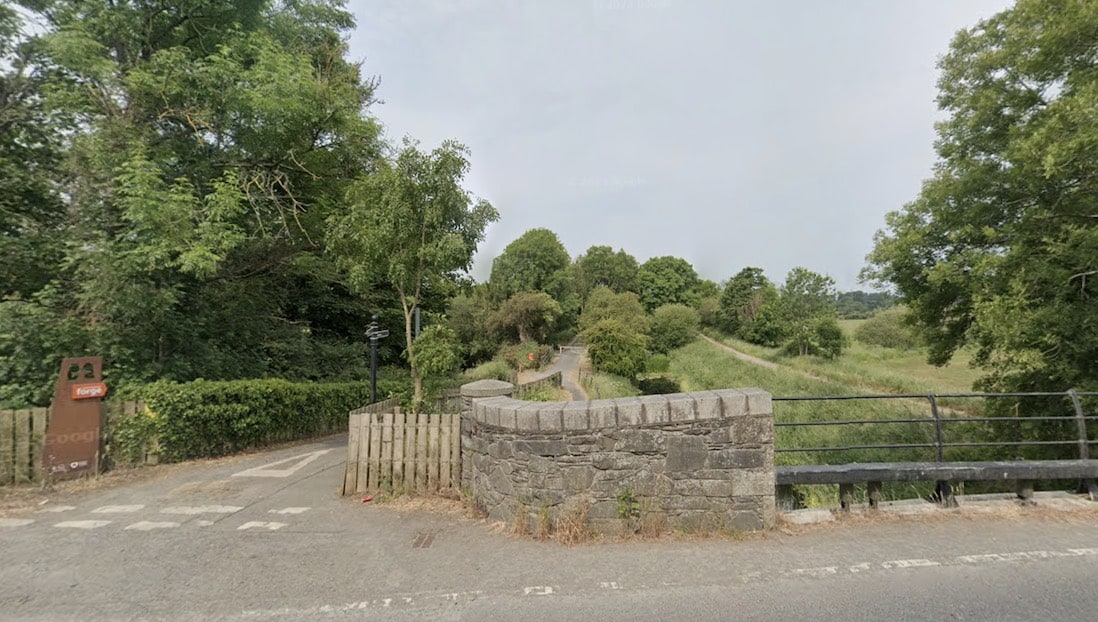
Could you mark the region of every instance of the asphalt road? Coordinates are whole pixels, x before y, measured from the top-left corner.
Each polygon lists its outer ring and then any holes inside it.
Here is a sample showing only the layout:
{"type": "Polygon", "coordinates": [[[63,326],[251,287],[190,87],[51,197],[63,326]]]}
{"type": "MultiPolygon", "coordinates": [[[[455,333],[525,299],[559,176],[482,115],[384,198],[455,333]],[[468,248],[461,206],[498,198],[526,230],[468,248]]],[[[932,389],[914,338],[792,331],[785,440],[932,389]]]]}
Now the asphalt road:
{"type": "Polygon", "coordinates": [[[0,517],[0,620],[327,620],[367,619],[540,620],[774,620],[869,619],[1094,620],[1094,580],[1098,575],[1098,509],[1059,515],[1037,508],[1002,518],[951,512],[947,518],[863,521],[820,526],[798,534],[775,533],[741,539],[667,539],[659,541],[615,541],[569,547],[507,536],[492,526],[460,514],[417,511],[336,496],[342,475],[345,440],[339,438],[241,458],[197,463],[154,471],[137,483],[56,498],[0,517]]]}

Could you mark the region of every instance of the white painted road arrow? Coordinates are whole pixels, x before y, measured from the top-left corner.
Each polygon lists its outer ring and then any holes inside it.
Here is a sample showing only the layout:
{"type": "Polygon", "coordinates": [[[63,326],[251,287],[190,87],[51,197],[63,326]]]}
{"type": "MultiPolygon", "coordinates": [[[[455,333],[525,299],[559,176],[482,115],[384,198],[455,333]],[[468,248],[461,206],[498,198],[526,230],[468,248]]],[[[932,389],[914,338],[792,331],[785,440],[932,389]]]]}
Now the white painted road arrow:
{"type": "Polygon", "coordinates": [[[325,449],[280,460],[233,474],[232,477],[257,477],[286,478],[316,460],[321,456],[334,450],[325,449]],[[292,462],[290,466],[279,469],[271,468],[292,462]]]}

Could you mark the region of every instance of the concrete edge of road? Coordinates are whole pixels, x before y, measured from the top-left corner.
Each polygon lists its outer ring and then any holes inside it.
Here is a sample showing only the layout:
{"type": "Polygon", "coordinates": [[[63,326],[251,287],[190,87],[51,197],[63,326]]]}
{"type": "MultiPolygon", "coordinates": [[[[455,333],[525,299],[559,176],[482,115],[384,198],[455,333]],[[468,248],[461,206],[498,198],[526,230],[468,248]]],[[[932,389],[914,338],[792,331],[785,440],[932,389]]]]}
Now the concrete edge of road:
{"type": "Polygon", "coordinates": [[[932,502],[921,499],[913,499],[882,502],[878,509],[871,508],[866,504],[857,504],[848,511],[832,508],[813,508],[779,512],[779,523],[786,525],[805,526],[841,521],[845,518],[871,518],[875,517],[902,518],[940,518],[960,516],[995,516],[1008,517],[1037,512],[1078,513],[1093,513],[1098,515],[1098,501],[1091,501],[1087,495],[1074,494],[1060,491],[1035,492],[1032,502],[1025,503],[1012,494],[1002,493],[957,496],[959,504],[954,508],[944,508],[932,502]]]}

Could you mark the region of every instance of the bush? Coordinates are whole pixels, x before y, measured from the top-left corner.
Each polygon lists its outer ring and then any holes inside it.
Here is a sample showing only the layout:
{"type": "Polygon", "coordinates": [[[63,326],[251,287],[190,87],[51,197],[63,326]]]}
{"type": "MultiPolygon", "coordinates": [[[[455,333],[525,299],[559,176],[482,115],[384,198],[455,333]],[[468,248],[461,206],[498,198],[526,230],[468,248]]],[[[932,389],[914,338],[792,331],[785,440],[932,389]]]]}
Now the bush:
{"type": "Polygon", "coordinates": [[[547,345],[543,345],[532,342],[526,342],[502,347],[499,356],[512,368],[517,370],[538,369],[546,362],[550,361],[552,354],[552,348],[547,345]]]}
{"type": "MultiPolygon", "coordinates": [[[[159,382],[136,390],[136,397],[146,404],[146,411],[118,421],[112,432],[119,445],[116,452],[121,459],[132,458],[153,438],[158,440],[161,461],[175,461],[230,454],[244,449],[331,433],[345,428],[349,411],[368,404],[370,387],[368,383],[292,383],[280,380],[200,381],[186,383],[159,382]]],[[[406,390],[405,386],[379,382],[378,391],[380,396],[406,390]]]]}
{"type": "Polygon", "coordinates": [[[796,356],[801,355],[814,355],[832,359],[839,357],[849,341],[835,319],[830,317],[825,317],[803,331],[786,344],[783,349],[785,354],[796,356]]]}
{"type": "Polygon", "coordinates": [[[854,336],[858,341],[866,344],[898,349],[912,349],[920,346],[920,339],[914,328],[906,322],[907,311],[906,307],[896,306],[880,311],[862,323],[855,329],[854,336]]]}
{"type": "Polygon", "coordinates": [[[650,329],[651,346],[654,353],[666,353],[691,342],[696,336],[699,324],[699,316],[696,310],[685,305],[677,304],[660,306],[654,311],[650,329]]]}
{"type": "Polygon", "coordinates": [[[583,338],[587,345],[589,359],[596,370],[624,377],[632,380],[645,369],[648,356],[648,337],[631,326],[617,319],[608,319],[600,321],[584,331],[583,338]]]}
{"type": "Polygon", "coordinates": [[[494,359],[467,370],[462,375],[462,382],[472,382],[487,379],[494,379],[504,381],[511,382],[513,373],[512,368],[505,361],[498,359],[494,359]]]}

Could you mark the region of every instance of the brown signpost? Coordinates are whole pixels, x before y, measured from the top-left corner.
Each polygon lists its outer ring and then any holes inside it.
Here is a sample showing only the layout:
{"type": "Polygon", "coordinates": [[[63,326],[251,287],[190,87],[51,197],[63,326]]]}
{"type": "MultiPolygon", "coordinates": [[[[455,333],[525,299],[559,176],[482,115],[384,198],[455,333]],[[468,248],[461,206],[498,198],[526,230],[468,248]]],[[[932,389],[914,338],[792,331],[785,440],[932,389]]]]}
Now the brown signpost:
{"type": "Polygon", "coordinates": [[[100,464],[101,436],[104,416],[102,398],[107,394],[107,387],[102,381],[102,357],[83,357],[63,359],[51,407],[51,413],[45,436],[43,456],[43,466],[47,475],[53,478],[65,478],[98,473],[100,464]]]}

